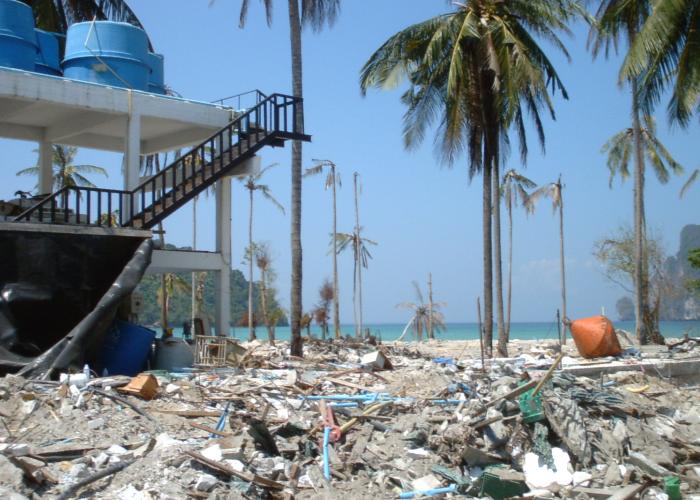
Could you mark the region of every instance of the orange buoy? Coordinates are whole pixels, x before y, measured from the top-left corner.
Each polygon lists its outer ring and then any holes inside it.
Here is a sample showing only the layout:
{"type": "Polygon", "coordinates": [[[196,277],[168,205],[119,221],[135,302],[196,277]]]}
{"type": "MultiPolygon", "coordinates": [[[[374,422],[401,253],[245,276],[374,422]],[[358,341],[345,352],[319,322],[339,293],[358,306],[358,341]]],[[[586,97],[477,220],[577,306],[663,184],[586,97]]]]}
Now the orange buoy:
{"type": "Polygon", "coordinates": [[[593,358],[611,356],[616,356],[622,352],[613,324],[606,316],[595,316],[591,317],[572,321],[569,326],[575,343],[578,350],[582,357],[587,358],[593,358]]]}

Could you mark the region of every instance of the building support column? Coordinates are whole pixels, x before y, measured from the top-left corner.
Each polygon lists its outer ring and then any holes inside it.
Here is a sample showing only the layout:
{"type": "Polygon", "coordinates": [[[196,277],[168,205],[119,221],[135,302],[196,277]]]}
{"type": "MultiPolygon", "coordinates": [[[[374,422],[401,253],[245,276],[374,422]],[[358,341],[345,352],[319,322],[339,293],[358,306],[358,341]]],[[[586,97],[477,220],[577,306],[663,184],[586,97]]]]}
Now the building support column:
{"type": "Polygon", "coordinates": [[[231,187],[231,177],[224,177],[216,183],[216,252],[221,254],[222,260],[222,266],[215,276],[215,308],[216,312],[215,325],[216,335],[229,337],[231,316],[230,285],[232,254],[231,249],[231,210],[232,206],[231,187]]]}
{"type": "Polygon", "coordinates": [[[52,193],[53,189],[53,157],[52,144],[47,140],[44,133],[44,138],[39,143],[39,171],[38,194],[45,195],[52,193]]]}
{"type": "MultiPolygon", "coordinates": [[[[139,179],[141,147],[141,118],[140,114],[132,111],[127,119],[126,128],[126,135],[123,166],[124,190],[133,190],[139,183],[139,179]]],[[[131,217],[131,208],[125,198],[123,209],[125,220],[131,217]]],[[[136,200],[134,207],[134,211],[139,212],[136,200]]]]}

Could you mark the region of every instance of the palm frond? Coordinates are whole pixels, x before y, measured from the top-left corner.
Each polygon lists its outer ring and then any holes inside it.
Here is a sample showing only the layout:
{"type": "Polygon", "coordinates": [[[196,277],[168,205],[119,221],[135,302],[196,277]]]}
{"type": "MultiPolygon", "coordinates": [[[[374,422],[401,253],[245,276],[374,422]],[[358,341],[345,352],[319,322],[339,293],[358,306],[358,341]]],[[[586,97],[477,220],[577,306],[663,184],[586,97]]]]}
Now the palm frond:
{"type": "Polygon", "coordinates": [[[689,177],[687,181],[684,184],[680,192],[680,197],[682,198],[688,190],[695,182],[700,174],[700,169],[696,169],[689,177]]]}

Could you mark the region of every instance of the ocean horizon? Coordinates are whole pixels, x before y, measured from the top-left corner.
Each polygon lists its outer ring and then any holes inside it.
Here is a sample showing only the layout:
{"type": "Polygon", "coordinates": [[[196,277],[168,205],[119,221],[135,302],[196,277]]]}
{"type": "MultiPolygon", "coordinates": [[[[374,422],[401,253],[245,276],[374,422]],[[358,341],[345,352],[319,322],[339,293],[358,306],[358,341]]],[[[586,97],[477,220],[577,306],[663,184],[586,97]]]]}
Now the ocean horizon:
{"type": "MultiPolygon", "coordinates": [[[[558,330],[556,322],[511,322],[510,338],[522,340],[558,340],[558,330]]],[[[691,336],[700,336],[700,320],[690,320],[686,321],[660,321],[660,332],[667,338],[681,338],[687,334],[691,336]]],[[[436,333],[436,340],[475,340],[479,338],[478,323],[448,323],[446,330],[436,333]]],[[[406,324],[392,323],[369,323],[362,326],[364,330],[369,329],[370,333],[383,341],[393,341],[400,337],[406,324]]],[[[248,327],[231,327],[229,337],[247,341],[248,333],[248,327]]],[[[277,340],[289,340],[291,335],[290,326],[275,328],[275,336],[277,340]]],[[[634,331],[634,321],[619,321],[613,322],[616,329],[622,329],[630,332],[634,331]]],[[[355,327],[351,324],[342,324],[341,329],[343,336],[355,336],[355,327]]],[[[256,330],[257,339],[267,340],[268,336],[267,328],[258,326],[256,330]]],[[[311,336],[321,338],[321,328],[314,324],[310,329],[311,336]]],[[[405,341],[416,340],[413,333],[410,329],[404,338],[405,341]]],[[[173,328],[173,334],[179,338],[182,334],[182,327],[173,328]]],[[[329,335],[333,336],[333,325],[329,324],[329,335]]],[[[497,338],[497,326],[494,321],[494,338],[497,338]]],[[[306,335],[306,329],[302,329],[303,335],[306,335]]]]}

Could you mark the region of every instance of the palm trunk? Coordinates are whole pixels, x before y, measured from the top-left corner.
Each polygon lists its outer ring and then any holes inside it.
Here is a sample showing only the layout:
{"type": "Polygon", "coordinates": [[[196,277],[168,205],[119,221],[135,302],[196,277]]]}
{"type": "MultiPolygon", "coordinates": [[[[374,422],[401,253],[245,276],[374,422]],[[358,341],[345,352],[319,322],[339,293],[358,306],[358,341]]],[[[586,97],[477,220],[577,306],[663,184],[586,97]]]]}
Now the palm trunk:
{"type": "Polygon", "coordinates": [[[267,328],[268,332],[268,340],[271,345],[275,345],[275,339],[274,330],[272,327],[268,312],[267,305],[267,288],[266,284],[267,276],[264,268],[260,268],[260,290],[261,310],[264,322],[267,328]]]}
{"type": "Polygon", "coordinates": [[[493,201],[494,239],[495,253],[495,270],[496,290],[497,312],[498,336],[498,352],[500,357],[508,357],[507,346],[507,339],[505,330],[503,292],[501,243],[500,191],[500,175],[498,161],[493,167],[493,189],[492,193],[493,201]]]}
{"type": "Polygon", "coordinates": [[[429,273],[428,280],[428,300],[429,298],[428,307],[428,330],[427,334],[429,339],[434,339],[433,322],[433,305],[432,282],[432,275],[433,274],[429,273]]]}
{"type": "Polygon", "coordinates": [[[355,213],[356,231],[355,237],[356,247],[357,271],[358,287],[358,323],[356,335],[358,337],[362,337],[363,315],[362,292],[362,258],[361,251],[362,247],[361,232],[359,220],[359,211],[358,188],[357,180],[358,174],[355,172],[354,177],[355,213]]]}
{"type": "MultiPolygon", "coordinates": [[[[291,261],[292,259],[290,313],[291,332],[290,355],[303,357],[303,343],[301,334],[300,323],[302,311],[302,257],[301,234],[301,205],[302,141],[293,141],[292,146],[291,179],[292,190],[291,197],[291,261]]],[[[302,54],[301,25],[298,0],[289,0],[289,14],[291,53],[293,93],[295,97],[303,98],[302,74],[302,54]]],[[[303,109],[301,105],[297,105],[295,111],[295,125],[298,130],[303,130],[303,109]]]]}
{"type": "Polygon", "coordinates": [[[358,333],[358,320],[357,297],[357,276],[358,264],[357,253],[357,249],[355,246],[354,251],[353,276],[353,312],[355,328],[355,337],[359,336],[358,333]]]}
{"type": "Polygon", "coordinates": [[[253,189],[249,189],[249,235],[248,256],[249,262],[248,291],[248,325],[249,333],[248,340],[252,341],[256,339],[256,335],[254,327],[253,286],[253,261],[254,257],[253,246],[253,189]]]}
{"type": "Polygon", "coordinates": [[[562,306],[562,323],[561,327],[562,335],[561,341],[565,345],[567,336],[566,332],[567,312],[566,289],[565,266],[564,237],[564,216],[563,207],[564,203],[563,194],[563,190],[561,182],[561,178],[559,178],[558,183],[559,195],[560,241],[560,260],[561,282],[562,306]]]}
{"type": "Polygon", "coordinates": [[[508,343],[510,335],[511,319],[512,295],[512,278],[513,244],[513,230],[512,207],[512,200],[509,196],[506,201],[507,207],[509,226],[509,244],[508,267],[508,278],[507,301],[505,333],[506,341],[508,343]]]}
{"type": "Polygon", "coordinates": [[[491,176],[492,172],[492,165],[490,156],[485,153],[484,158],[482,177],[483,176],[483,271],[484,303],[484,344],[486,355],[492,357],[493,331],[493,284],[492,261],[492,196],[491,192],[492,182],[491,176]]]}
{"type": "Polygon", "coordinates": [[[333,190],[333,276],[334,284],[333,297],[334,319],[335,338],[340,338],[341,336],[339,314],[339,287],[338,280],[337,257],[337,228],[336,183],[336,173],[335,166],[331,165],[332,172],[333,190]]]}
{"type": "Polygon", "coordinates": [[[646,272],[645,237],[644,190],[644,176],[645,170],[641,132],[640,111],[637,99],[637,81],[631,80],[632,92],[632,104],[633,132],[635,163],[634,176],[634,229],[635,233],[634,256],[634,268],[636,335],[640,344],[650,343],[652,326],[649,324],[647,311],[648,307],[648,277],[646,272]]]}

